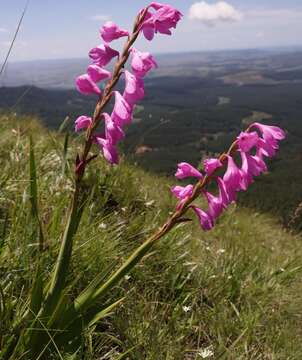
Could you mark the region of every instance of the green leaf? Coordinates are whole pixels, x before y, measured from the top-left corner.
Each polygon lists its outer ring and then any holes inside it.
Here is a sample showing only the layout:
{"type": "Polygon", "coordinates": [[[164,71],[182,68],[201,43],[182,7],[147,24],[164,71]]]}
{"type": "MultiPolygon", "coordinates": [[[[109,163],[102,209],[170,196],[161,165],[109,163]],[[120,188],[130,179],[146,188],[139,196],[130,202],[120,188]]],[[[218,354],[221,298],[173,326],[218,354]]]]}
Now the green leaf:
{"type": "Polygon", "coordinates": [[[109,316],[114,309],[119,305],[121,304],[121,302],[126,298],[122,298],[117,301],[109,305],[103,309],[93,317],[90,321],[88,325],[88,327],[92,327],[94,325],[99,321],[105,317],[109,316]]]}
{"type": "Polygon", "coordinates": [[[70,117],[68,115],[63,121],[58,130],[59,133],[62,133],[67,127],[70,121],[70,117]]]}
{"type": "Polygon", "coordinates": [[[64,140],[63,152],[62,167],[62,173],[64,176],[66,169],[67,161],[67,157],[69,141],[69,135],[68,131],[65,135],[64,140]]]}
{"type": "Polygon", "coordinates": [[[31,208],[33,216],[36,216],[38,207],[38,201],[37,196],[38,198],[37,184],[37,180],[36,167],[34,149],[33,141],[32,136],[29,137],[30,153],[30,196],[31,208]]]}
{"type": "Polygon", "coordinates": [[[41,269],[39,262],[38,263],[37,268],[34,280],[31,294],[30,305],[30,309],[31,313],[36,314],[38,314],[39,310],[40,310],[43,299],[43,282],[42,278],[41,269]]]}
{"type": "Polygon", "coordinates": [[[35,159],[34,146],[32,136],[29,137],[30,155],[30,159],[29,163],[30,167],[30,194],[31,210],[32,216],[37,223],[39,228],[39,247],[40,251],[42,251],[44,247],[44,238],[42,224],[40,220],[39,214],[38,201],[38,194],[37,179],[36,164],[35,159]]]}

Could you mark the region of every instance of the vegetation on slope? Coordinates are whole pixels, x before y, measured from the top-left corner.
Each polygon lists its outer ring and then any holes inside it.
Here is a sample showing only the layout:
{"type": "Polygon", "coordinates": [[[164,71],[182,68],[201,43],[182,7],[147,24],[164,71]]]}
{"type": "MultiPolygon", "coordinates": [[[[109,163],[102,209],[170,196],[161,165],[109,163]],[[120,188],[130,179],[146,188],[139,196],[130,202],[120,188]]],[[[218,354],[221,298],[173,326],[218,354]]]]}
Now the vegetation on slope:
{"type": "MultiPolygon", "coordinates": [[[[125,298],[121,306],[108,317],[95,325],[93,329],[83,335],[83,359],[118,359],[125,358],[137,360],[186,359],[200,359],[207,355],[214,359],[302,359],[301,330],[302,303],[301,292],[301,237],[289,234],[272,218],[235,205],[221,218],[214,231],[205,234],[195,222],[180,226],[161,241],[136,269],[117,286],[107,300],[125,298]]],[[[69,200],[73,187],[72,176],[73,160],[79,142],[71,140],[69,146],[63,135],[47,131],[31,118],[14,119],[3,115],[0,119],[0,155],[2,167],[0,178],[0,347],[4,346],[11,328],[11,321],[18,308],[26,306],[24,300],[31,287],[32,277],[39,255],[38,250],[39,227],[31,215],[29,168],[29,136],[33,136],[38,177],[38,206],[46,244],[42,259],[42,276],[47,278],[57,255],[69,200]]],[[[86,208],[76,240],[69,282],[74,285],[69,297],[74,297],[98,274],[103,273],[105,278],[112,269],[118,267],[149,233],[161,224],[175,204],[169,192],[170,180],[149,174],[125,163],[118,167],[109,167],[100,160],[88,172],[87,181],[92,184],[91,203],[86,208]]],[[[67,359],[67,355],[51,344],[47,359],[67,359]]]]}

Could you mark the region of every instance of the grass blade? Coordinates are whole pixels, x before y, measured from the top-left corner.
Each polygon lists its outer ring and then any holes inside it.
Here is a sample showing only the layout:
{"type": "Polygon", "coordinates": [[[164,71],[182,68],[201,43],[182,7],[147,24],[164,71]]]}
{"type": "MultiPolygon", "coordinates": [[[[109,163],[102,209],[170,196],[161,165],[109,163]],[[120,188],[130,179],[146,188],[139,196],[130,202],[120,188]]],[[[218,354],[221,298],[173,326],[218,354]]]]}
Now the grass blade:
{"type": "Polygon", "coordinates": [[[32,136],[29,137],[30,154],[30,158],[29,162],[30,168],[29,170],[30,174],[30,197],[31,209],[32,217],[33,217],[35,221],[37,221],[39,229],[39,247],[40,251],[43,251],[44,247],[44,235],[41,221],[40,220],[38,204],[38,191],[37,180],[36,163],[35,159],[34,146],[32,136]]]}

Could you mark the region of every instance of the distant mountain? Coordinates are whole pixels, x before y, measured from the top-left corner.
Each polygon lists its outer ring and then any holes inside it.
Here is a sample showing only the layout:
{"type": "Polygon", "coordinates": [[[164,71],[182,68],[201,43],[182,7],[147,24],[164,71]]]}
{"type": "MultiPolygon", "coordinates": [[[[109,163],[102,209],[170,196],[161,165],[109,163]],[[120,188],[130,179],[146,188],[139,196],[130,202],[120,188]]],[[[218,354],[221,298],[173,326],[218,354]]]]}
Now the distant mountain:
{"type": "MultiPolygon", "coordinates": [[[[226,51],[204,52],[180,53],[162,55],[155,55],[159,65],[158,70],[151,74],[151,77],[170,76],[193,76],[202,77],[206,75],[210,72],[219,73],[227,71],[260,70],[258,69],[276,68],[284,66],[282,58],[285,56],[287,66],[292,67],[300,65],[301,55],[302,52],[298,50],[287,52],[283,49],[276,49],[272,50],[242,50],[226,51]]],[[[3,75],[0,79],[0,87],[30,85],[43,88],[67,89],[74,88],[74,79],[80,74],[85,72],[89,59],[61,59],[59,60],[45,60],[21,62],[9,63],[3,75]]]]}

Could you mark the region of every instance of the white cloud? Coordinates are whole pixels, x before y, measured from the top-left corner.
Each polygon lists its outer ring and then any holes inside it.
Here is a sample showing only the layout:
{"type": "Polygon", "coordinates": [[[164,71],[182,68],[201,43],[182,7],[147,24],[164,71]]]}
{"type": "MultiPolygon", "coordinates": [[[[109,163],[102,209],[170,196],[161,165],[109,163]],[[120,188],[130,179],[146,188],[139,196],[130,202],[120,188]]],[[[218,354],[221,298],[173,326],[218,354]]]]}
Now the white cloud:
{"type": "Polygon", "coordinates": [[[9,31],[5,28],[1,28],[0,26],[0,33],[6,33],[9,31]]]}
{"type": "Polygon", "coordinates": [[[111,17],[108,15],[94,15],[90,17],[90,20],[97,21],[106,21],[110,20],[111,17]]]}
{"type": "Polygon", "coordinates": [[[231,5],[223,0],[213,4],[209,4],[204,1],[200,1],[202,2],[197,2],[193,4],[190,8],[189,13],[189,18],[193,20],[198,20],[204,23],[205,25],[212,26],[219,22],[235,22],[241,20],[242,16],[244,15],[240,12],[231,5]]]}

